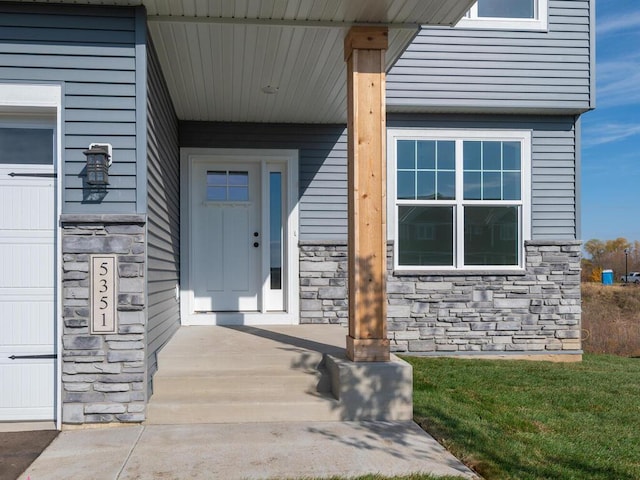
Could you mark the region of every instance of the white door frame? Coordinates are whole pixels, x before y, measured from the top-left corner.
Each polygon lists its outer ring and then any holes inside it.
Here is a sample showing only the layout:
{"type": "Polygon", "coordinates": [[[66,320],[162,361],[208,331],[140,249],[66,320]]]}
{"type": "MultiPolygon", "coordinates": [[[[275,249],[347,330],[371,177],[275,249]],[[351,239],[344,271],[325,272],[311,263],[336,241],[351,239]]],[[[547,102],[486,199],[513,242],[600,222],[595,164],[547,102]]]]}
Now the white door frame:
{"type": "Polygon", "coordinates": [[[58,220],[61,214],[63,182],[62,155],[62,107],[63,85],[59,83],[50,84],[42,83],[0,83],[0,114],[13,115],[45,114],[54,116],[55,120],[54,171],[57,175],[55,182],[55,230],[54,237],[55,247],[54,274],[54,318],[50,319],[54,322],[54,347],[57,357],[55,364],[56,377],[54,381],[55,396],[54,401],[54,413],[56,429],[60,430],[62,426],[62,333],[63,329],[62,308],[62,252],[61,231],[58,220]]]}
{"type": "MultiPolygon", "coordinates": [[[[181,241],[180,308],[182,325],[254,325],[299,324],[299,262],[298,229],[298,150],[228,149],[194,148],[182,148],[181,153],[180,237],[181,241]],[[194,160],[204,160],[213,162],[230,163],[255,163],[260,165],[261,179],[261,214],[264,233],[267,216],[265,205],[268,205],[267,173],[269,165],[284,165],[287,170],[282,182],[286,193],[285,208],[286,216],[282,217],[285,230],[284,240],[287,247],[283,257],[284,310],[275,312],[266,311],[264,307],[268,285],[263,285],[261,298],[263,307],[261,312],[251,313],[219,312],[194,313],[194,299],[190,267],[192,259],[191,212],[192,170],[194,160]]],[[[262,269],[268,268],[268,262],[269,242],[262,241],[262,269]]]]}

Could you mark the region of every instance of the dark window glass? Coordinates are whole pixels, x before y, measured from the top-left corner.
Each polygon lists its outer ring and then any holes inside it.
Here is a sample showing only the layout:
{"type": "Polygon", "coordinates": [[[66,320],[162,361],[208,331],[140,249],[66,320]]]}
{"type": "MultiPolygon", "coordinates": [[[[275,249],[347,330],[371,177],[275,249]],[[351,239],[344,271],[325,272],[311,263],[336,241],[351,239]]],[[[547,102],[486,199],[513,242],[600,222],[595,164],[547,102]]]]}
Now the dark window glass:
{"type": "Polygon", "coordinates": [[[397,199],[415,199],[415,171],[397,171],[397,199]]]}
{"type": "Polygon", "coordinates": [[[436,169],[436,141],[417,141],[417,169],[436,169]]]}
{"type": "Polygon", "coordinates": [[[207,200],[212,201],[226,201],[226,187],[208,186],[207,189],[207,200]]]}
{"type": "Polygon", "coordinates": [[[463,166],[464,170],[480,170],[482,167],[482,142],[476,141],[465,141],[463,145],[463,166]]]}
{"type": "Polygon", "coordinates": [[[417,200],[433,200],[437,197],[435,195],[436,189],[436,175],[434,171],[418,171],[417,176],[417,200]]]}
{"type": "Polygon", "coordinates": [[[437,168],[440,170],[455,170],[455,141],[438,141],[437,146],[437,168]]]}
{"type": "Polygon", "coordinates": [[[41,128],[0,128],[0,164],[50,165],[53,165],[54,152],[53,150],[54,140],[53,129],[41,128]]]}
{"type": "Polygon", "coordinates": [[[503,200],[521,200],[521,191],[520,172],[503,172],[503,200]]]}
{"type": "Polygon", "coordinates": [[[520,142],[503,142],[503,170],[520,170],[521,160],[521,147],[520,142]]]}
{"type": "Polygon", "coordinates": [[[463,179],[464,185],[464,200],[480,200],[482,197],[482,191],[481,172],[466,172],[465,170],[463,179]]]}
{"type": "Polygon", "coordinates": [[[398,142],[398,165],[396,181],[396,198],[403,200],[450,200],[455,199],[455,142],[430,140],[418,141],[409,141],[403,140],[398,142]]]}
{"type": "Polygon", "coordinates": [[[231,186],[248,186],[248,172],[238,172],[230,171],[228,178],[228,184],[231,186]]]}
{"type": "Polygon", "coordinates": [[[249,201],[248,184],[248,172],[226,171],[207,171],[207,188],[206,192],[208,201],[249,201]]]}
{"type": "Polygon", "coordinates": [[[483,200],[500,200],[502,195],[501,182],[501,174],[498,172],[483,172],[483,200]]]}
{"type": "Polygon", "coordinates": [[[248,187],[244,186],[235,187],[229,186],[228,191],[228,201],[248,201],[249,199],[248,191],[248,187]]]}
{"type": "Polygon", "coordinates": [[[272,290],[282,290],[282,192],[282,174],[279,172],[270,172],[269,177],[270,203],[270,284],[272,290]]]}
{"type": "Polygon", "coordinates": [[[504,207],[490,207],[475,206],[464,208],[464,234],[465,244],[464,261],[466,265],[518,265],[518,246],[519,242],[518,225],[518,213],[519,207],[514,206],[504,207]]]}
{"type": "Polygon", "coordinates": [[[443,172],[439,171],[438,174],[437,199],[440,200],[455,200],[455,171],[447,172],[443,172]]]}
{"type": "Polygon", "coordinates": [[[409,206],[398,206],[399,257],[399,264],[405,266],[453,266],[453,207],[409,206]]]}
{"type": "Polygon", "coordinates": [[[483,170],[501,170],[501,150],[502,142],[484,141],[482,151],[482,166],[483,170]]]}
{"type": "Polygon", "coordinates": [[[535,19],[535,0],[478,0],[478,17],[503,18],[512,18],[535,19]]]}
{"type": "Polygon", "coordinates": [[[415,159],[416,141],[412,140],[399,140],[397,143],[397,169],[415,169],[415,159]]]}
{"type": "Polygon", "coordinates": [[[464,167],[463,178],[464,183],[463,188],[465,200],[521,200],[521,174],[520,170],[521,160],[521,148],[519,142],[486,141],[464,141],[463,146],[463,163],[464,167]]]}
{"type": "Polygon", "coordinates": [[[207,174],[207,181],[208,185],[215,186],[225,186],[226,188],[227,182],[227,175],[225,171],[208,171],[207,174]]]}

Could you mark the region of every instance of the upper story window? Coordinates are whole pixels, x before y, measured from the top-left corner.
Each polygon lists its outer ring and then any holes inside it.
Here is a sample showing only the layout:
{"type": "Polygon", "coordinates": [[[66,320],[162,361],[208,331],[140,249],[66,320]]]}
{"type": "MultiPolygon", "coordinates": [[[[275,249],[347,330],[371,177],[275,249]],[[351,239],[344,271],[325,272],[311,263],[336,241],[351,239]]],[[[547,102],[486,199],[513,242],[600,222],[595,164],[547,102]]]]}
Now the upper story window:
{"type": "Polygon", "coordinates": [[[389,205],[388,214],[390,227],[389,237],[394,239],[394,269],[401,271],[456,270],[516,270],[524,268],[524,242],[530,238],[530,189],[531,133],[527,131],[503,130],[394,130],[389,130],[389,205]]]}
{"type": "Polygon", "coordinates": [[[475,6],[477,18],[511,18],[536,19],[536,0],[478,0],[475,6]]]}
{"type": "Polygon", "coordinates": [[[475,28],[521,30],[535,30],[546,31],[548,23],[548,0],[478,0],[463,19],[456,26],[466,28],[475,28]]]}

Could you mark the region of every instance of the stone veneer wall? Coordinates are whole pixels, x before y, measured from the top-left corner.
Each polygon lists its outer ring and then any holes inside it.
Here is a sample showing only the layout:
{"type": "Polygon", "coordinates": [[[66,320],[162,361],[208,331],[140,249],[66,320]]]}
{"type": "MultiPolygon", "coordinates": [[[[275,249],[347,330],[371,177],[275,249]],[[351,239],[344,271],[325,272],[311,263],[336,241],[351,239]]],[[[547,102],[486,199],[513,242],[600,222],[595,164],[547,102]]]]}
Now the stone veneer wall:
{"type": "Polygon", "coordinates": [[[62,367],[62,422],[69,424],[119,422],[140,422],[145,420],[146,393],[145,388],[145,297],[145,217],[140,215],[61,215],[63,264],[62,269],[63,298],[62,367]],[[117,254],[117,311],[118,333],[110,335],[89,335],[89,259],[91,254],[117,254]]]}
{"type": "Polygon", "coordinates": [[[304,241],[299,244],[300,256],[300,323],[347,323],[348,308],[347,299],[347,242],[324,241],[310,242],[304,241]]]}
{"type": "MultiPolygon", "coordinates": [[[[580,328],[580,241],[528,241],[526,245],[526,271],[512,274],[449,273],[431,274],[393,274],[393,244],[388,245],[388,332],[392,351],[413,354],[459,354],[484,352],[491,354],[581,353],[580,328]]],[[[300,245],[301,323],[313,323],[346,322],[347,313],[346,290],[346,244],[305,242],[300,245]]]]}
{"type": "MultiPolygon", "coordinates": [[[[389,302],[388,309],[388,327],[392,351],[417,353],[436,352],[448,353],[471,352],[566,353],[580,351],[580,242],[530,241],[526,243],[526,269],[522,274],[401,275],[389,275],[387,286],[389,302]]],[[[392,266],[392,246],[388,246],[389,260],[392,266]]]]}

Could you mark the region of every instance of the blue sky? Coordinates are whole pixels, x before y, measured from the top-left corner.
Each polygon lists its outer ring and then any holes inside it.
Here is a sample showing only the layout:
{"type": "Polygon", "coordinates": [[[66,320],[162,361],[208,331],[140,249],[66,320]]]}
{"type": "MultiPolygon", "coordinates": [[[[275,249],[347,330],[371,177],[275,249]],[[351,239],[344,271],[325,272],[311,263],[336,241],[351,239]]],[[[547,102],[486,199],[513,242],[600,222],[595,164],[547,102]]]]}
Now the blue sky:
{"type": "Polygon", "coordinates": [[[604,240],[624,237],[630,240],[640,240],[640,0],[598,0],[596,7],[597,38],[596,51],[596,110],[582,115],[582,240],[597,238],[604,240]]]}

